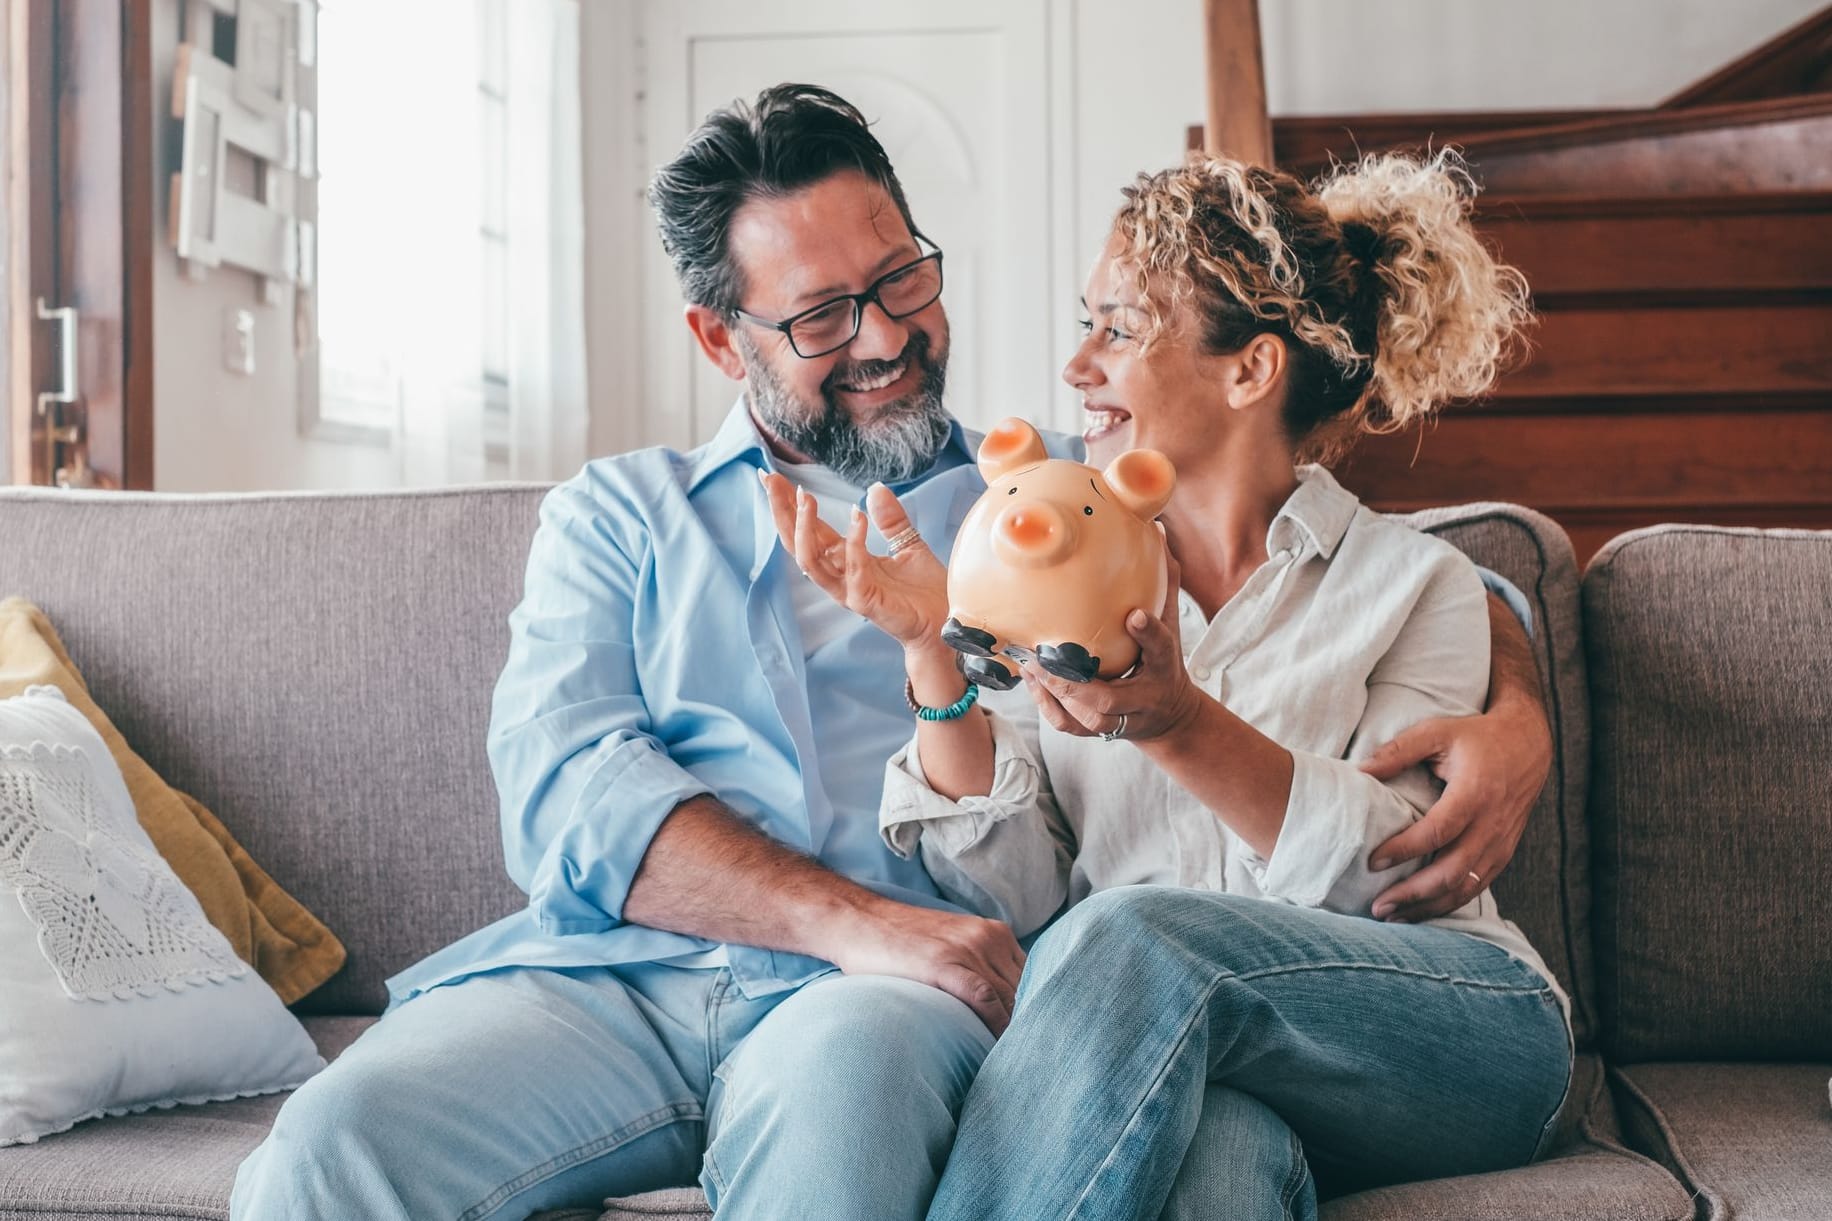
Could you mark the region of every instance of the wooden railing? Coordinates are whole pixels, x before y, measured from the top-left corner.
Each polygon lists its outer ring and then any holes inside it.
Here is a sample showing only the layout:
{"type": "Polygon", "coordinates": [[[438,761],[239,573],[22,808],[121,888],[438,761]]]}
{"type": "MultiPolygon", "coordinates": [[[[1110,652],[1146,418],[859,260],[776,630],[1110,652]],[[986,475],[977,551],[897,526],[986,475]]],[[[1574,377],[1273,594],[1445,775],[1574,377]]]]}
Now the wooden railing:
{"type": "Polygon", "coordinates": [[[1526,357],[1484,402],[1454,405],[1425,430],[1363,441],[1337,474],[1374,507],[1397,511],[1468,500],[1516,500],[1549,513],[1571,533],[1581,562],[1620,530],[1666,521],[1832,529],[1832,92],[1823,92],[1832,58],[1831,8],[1656,108],[1596,112],[1342,116],[1272,121],[1277,163],[1303,174],[1374,149],[1460,146],[1483,187],[1475,218],[1479,231],[1529,279],[1539,319],[1526,357]],[[1816,85],[1819,91],[1788,94],[1789,82],[1816,85]]]}

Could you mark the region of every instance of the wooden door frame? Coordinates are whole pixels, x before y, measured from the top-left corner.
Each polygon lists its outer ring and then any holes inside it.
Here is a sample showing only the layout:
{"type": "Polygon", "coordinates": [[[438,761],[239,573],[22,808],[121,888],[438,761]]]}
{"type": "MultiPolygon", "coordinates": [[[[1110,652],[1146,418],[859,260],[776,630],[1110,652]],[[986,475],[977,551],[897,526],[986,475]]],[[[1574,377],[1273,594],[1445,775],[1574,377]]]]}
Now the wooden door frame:
{"type": "Polygon", "coordinates": [[[43,223],[46,208],[36,197],[34,168],[51,144],[44,121],[45,97],[34,97],[33,90],[42,87],[43,78],[28,69],[38,56],[48,54],[51,33],[43,11],[26,0],[0,0],[0,40],[4,40],[4,88],[0,90],[0,264],[6,269],[4,292],[0,292],[0,421],[5,438],[0,441],[0,482],[24,484],[32,482],[35,345],[44,343],[33,323],[34,291],[44,284],[50,262],[48,253],[31,236],[43,223]]]}
{"type": "Polygon", "coordinates": [[[123,488],[152,491],[154,480],[154,266],[164,228],[159,222],[157,152],[169,104],[157,94],[153,58],[153,0],[126,0],[121,5],[120,105],[123,259],[119,277],[122,289],[122,432],[123,488]]]}
{"type": "Polygon", "coordinates": [[[153,164],[157,125],[151,57],[152,0],[2,0],[8,95],[1,103],[6,196],[0,207],[0,233],[11,269],[0,317],[5,353],[0,356],[0,401],[6,417],[7,444],[0,449],[13,483],[51,483],[35,395],[51,386],[58,354],[54,328],[36,317],[36,301],[77,307],[78,400],[63,421],[84,426],[82,454],[102,488],[152,488],[153,261],[157,237],[153,164]]]}

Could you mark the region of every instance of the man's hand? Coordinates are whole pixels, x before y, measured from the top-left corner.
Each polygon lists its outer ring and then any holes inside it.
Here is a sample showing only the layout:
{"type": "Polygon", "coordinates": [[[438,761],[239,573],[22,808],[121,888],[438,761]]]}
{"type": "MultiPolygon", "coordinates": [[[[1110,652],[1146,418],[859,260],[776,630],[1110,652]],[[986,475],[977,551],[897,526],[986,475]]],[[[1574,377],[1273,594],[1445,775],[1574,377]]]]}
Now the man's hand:
{"type": "Polygon", "coordinates": [[[879,900],[835,933],[824,955],[848,974],[889,975],[913,980],[951,994],[974,1010],[996,1037],[1008,1026],[1025,957],[1009,927],[1002,922],[879,900]]]}
{"type": "Polygon", "coordinates": [[[709,794],[680,803],[666,818],[651,841],[622,909],[626,921],[713,940],[811,955],[834,963],[847,973],[887,975],[910,979],[946,991],[973,1009],[996,1035],[1008,1025],[1025,956],[1008,926],[1000,922],[894,902],[838,874],[745,823],[709,794]]]}
{"type": "Polygon", "coordinates": [[[1401,861],[1436,852],[1433,862],[1382,892],[1372,908],[1376,918],[1415,922],[1444,915],[1470,902],[1510,861],[1550,769],[1552,754],[1549,727],[1537,701],[1511,699],[1498,702],[1482,716],[1428,720],[1412,727],[1381,747],[1361,768],[1384,781],[1423,761],[1447,786],[1423,819],[1379,845],[1371,855],[1370,868],[1378,871],[1401,861]]]}

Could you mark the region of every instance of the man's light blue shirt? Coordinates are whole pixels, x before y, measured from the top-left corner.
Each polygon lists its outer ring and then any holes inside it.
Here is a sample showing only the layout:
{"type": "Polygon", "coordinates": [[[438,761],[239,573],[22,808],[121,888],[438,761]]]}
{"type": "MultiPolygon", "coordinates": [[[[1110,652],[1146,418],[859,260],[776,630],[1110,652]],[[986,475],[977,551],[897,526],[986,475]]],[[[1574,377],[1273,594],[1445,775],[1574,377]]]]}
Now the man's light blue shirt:
{"type": "MultiPolygon", "coordinates": [[[[865,620],[805,658],[788,583],[805,579],[779,540],[757,472],[773,461],[741,400],[709,443],[687,453],[655,448],[596,460],[545,496],[528,561],[523,599],[510,617],[511,650],[495,691],[487,747],[499,794],[506,866],[529,906],[424,959],[388,981],[392,1003],[481,972],[519,966],[562,968],[662,960],[716,948],[719,943],[624,922],[623,904],[652,837],[677,804],[710,793],[759,830],[890,899],[952,911],[919,864],[886,851],[877,830],[885,763],[911,735],[900,646],[865,620]]],[[[954,423],[942,453],[923,475],[894,487],[923,538],[942,556],[985,484],[973,462],[980,438],[954,423]]],[[[726,947],[733,978],[750,998],[796,987],[831,965],[811,957],[733,944],[726,947]]],[[[1053,456],[1083,458],[1080,439],[1045,434],[1053,456]]],[[[1525,600],[1509,586],[1500,592],[1521,610],[1525,600]]]]}
{"type": "MultiPolygon", "coordinates": [[[[757,473],[773,463],[742,401],[708,444],[686,454],[656,448],[597,460],[546,496],[528,561],[523,599],[510,617],[511,649],[494,695],[487,749],[500,796],[505,859],[513,880],[530,895],[528,907],[434,954],[388,982],[396,1003],[441,983],[508,966],[568,967],[657,960],[714,948],[715,942],[626,923],[621,914],[632,880],[658,827],[678,803],[710,793],[756,828],[888,898],[952,911],[919,864],[887,852],[876,829],[884,763],[910,735],[899,645],[865,620],[805,658],[788,582],[806,579],[778,539],[757,473]],[[844,732],[844,749],[819,750],[844,732]]],[[[894,487],[922,536],[945,556],[960,522],[986,486],[973,462],[979,440],[955,422],[942,454],[924,475],[894,487]]],[[[727,949],[733,976],[748,997],[794,987],[831,964],[798,955],[731,944],[727,949]]],[[[1079,439],[1051,437],[1052,453],[1081,458],[1079,439]]]]}

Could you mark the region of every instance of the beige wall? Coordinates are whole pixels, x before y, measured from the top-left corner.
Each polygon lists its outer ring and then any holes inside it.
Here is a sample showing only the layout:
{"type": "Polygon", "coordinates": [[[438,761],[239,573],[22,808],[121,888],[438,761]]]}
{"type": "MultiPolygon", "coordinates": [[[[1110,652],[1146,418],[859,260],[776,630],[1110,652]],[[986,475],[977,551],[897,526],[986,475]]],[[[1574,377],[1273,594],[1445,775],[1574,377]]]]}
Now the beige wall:
{"type": "Polygon", "coordinates": [[[178,162],[176,124],[169,116],[174,53],[180,37],[182,0],[153,0],[155,96],[163,100],[156,130],[155,193],[159,231],[154,270],[154,484],[159,491],[209,491],[390,486],[396,482],[397,460],[388,448],[306,440],[298,434],[299,364],[293,349],[293,309],[290,292],[281,305],[262,304],[254,276],[232,267],[215,268],[202,283],[187,279],[165,235],[168,224],[168,181],[178,162]],[[222,362],[223,311],[234,306],[248,308],[255,317],[255,373],[250,377],[228,371],[222,362]]]}

